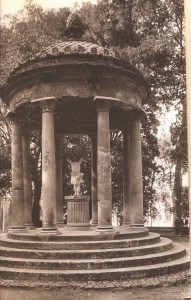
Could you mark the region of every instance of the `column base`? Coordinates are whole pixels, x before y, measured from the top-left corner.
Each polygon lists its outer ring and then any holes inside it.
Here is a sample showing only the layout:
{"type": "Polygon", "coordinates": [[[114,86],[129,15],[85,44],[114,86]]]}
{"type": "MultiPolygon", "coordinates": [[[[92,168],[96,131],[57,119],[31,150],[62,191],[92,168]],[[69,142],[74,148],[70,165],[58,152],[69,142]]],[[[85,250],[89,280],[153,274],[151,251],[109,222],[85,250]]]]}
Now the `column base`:
{"type": "Polygon", "coordinates": [[[90,223],[91,226],[94,227],[98,226],[98,221],[91,220],[90,223]]]}
{"type": "Polygon", "coordinates": [[[32,223],[26,223],[25,225],[26,229],[31,230],[35,230],[37,228],[35,227],[34,226],[32,223]]]}
{"type": "Polygon", "coordinates": [[[64,228],[65,226],[64,222],[57,222],[57,227],[60,228],[64,228]]]}
{"type": "Polygon", "coordinates": [[[148,231],[148,229],[143,225],[145,224],[130,224],[129,229],[130,230],[137,231],[135,230],[140,231],[148,231]]]}
{"type": "Polygon", "coordinates": [[[130,225],[130,222],[123,222],[122,225],[122,227],[128,227],[129,229],[130,225]]]}
{"type": "Polygon", "coordinates": [[[8,232],[28,232],[27,228],[24,226],[11,226],[8,232]]]}
{"type": "Polygon", "coordinates": [[[40,234],[41,234],[44,235],[42,234],[53,235],[58,235],[62,233],[60,232],[59,232],[57,227],[45,227],[41,229],[40,234]]]}
{"type": "Polygon", "coordinates": [[[119,232],[114,229],[110,229],[106,230],[105,228],[105,230],[101,229],[100,231],[100,229],[96,229],[96,231],[94,231],[98,234],[96,235],[100,235],[101,237],[101,235],[106,236],[115,236],[119,234],[119,232]]]}
{"type": "Polygon", "coordinates": [[[107,227],[107,225],[103,226],[104,225],[100,226],[102,225],[99,226],[98,224],[96,231],[99,232],[115,232],[115,230],[114,230],[112,225],[108,225],[107,227]]]}

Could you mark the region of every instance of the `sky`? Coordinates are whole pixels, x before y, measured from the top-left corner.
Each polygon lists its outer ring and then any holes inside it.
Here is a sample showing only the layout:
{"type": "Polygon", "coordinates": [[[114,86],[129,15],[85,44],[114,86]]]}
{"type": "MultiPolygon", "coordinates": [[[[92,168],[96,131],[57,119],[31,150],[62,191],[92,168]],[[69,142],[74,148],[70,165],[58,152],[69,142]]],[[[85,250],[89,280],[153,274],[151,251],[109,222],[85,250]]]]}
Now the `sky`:
{"type": "MultiPolygon", "coordinates": [[[[33,3],[36,3],[43,7],[44,9],[57,8],[55,9],[62,7],[71,7],[75,4],[74,3],[82,4],[83,2],[87,2],[89,1],[93,3],[95,3],[98,1],[94,0],[33,0],[33,3]]],[[[1,16],[2,17],[7,14],[14,14],[23,8],[25,1],[26,0],[0,0],[1,8],[0,6],[1,16]]]]}

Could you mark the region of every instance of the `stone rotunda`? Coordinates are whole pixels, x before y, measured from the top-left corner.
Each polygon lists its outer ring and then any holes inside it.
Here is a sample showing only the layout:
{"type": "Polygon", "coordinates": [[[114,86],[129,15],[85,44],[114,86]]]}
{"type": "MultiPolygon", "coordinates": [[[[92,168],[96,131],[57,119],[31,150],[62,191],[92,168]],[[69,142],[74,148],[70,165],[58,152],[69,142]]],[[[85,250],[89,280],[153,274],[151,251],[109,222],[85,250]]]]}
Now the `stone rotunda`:
{"type": "Polygon", "coordinates": [[[183,271],[189,268],[189,261],[184,248],[157,234],[148,232],[143,223],[143,196],[141,143],[140,126],[143,104],[149,93],[148,87],[138,70],[120,58],[119,54],[101,46],[82,41],[83,29],[78,15],[73,14],[68,17],[67,27],[65,31],[68,41],[60,42],[43,50],[33,58],[18,66],[11,74],[2,91],[2,97],[11,110],[7,117],[11,120],[12,140],[12,197],[11,204],[12,214],[10,231],[1,239],[1,273],[4,279],[24,280],[28,279],[49,281],[54,280],[65,282],[73,280],[79,282],[112,280],[116,278],[123,281],[137,278],[157,276],[183,271]],[[62,152],[62,136],[72,134],[85,134],[90,137],[92,144],[92,170],[91,187],[92,215],[91,226],[87,210],[87,196],[70,197],[68,204],[71,219],[68,227],[63,224],[62,152]],[[123,224],[118,228],[113,228],[112,223],[111,162],[110,153],[110,130],[121,130],[123,134],[124,162],[123,183],[123,224]],[[43,225],[41,229],[35,229],[32,223],[31,177],[30,170],[30,135],[31,131],[40,131],[42,135],[42,197],[43,225]]]}

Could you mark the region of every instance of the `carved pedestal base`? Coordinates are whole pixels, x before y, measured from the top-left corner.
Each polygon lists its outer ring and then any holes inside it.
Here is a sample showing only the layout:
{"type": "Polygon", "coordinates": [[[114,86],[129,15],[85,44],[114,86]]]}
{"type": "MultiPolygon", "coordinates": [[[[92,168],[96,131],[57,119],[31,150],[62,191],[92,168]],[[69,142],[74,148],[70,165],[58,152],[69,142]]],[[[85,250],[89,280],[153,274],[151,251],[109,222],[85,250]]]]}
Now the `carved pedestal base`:
{"type": "Polygon", "coordinates": [[[78,230],[86,230],[90,228],[89,206],[90,197],[88,196],[66,196],[65,199],[67,203],[67,223],[66,227],[69,229],[78,230]]]}

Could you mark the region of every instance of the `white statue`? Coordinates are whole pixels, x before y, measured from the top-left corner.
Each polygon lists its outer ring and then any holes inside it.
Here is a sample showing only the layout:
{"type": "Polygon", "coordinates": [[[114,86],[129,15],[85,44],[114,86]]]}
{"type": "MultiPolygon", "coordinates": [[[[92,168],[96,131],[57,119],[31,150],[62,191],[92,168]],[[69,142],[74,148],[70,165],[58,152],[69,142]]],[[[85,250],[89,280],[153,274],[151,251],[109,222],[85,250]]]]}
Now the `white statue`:
{"type": "Polygon", "coordinates": [[[82,157],[79,161],[72,161],[69,159],[66,160],[70,163],[71,167],[71,184],[74,185],[74,195],[80,195],[80,184],[84,182],[83,177],[83,173],[80,172],[80,166],[82,161],[82,157]]]}

